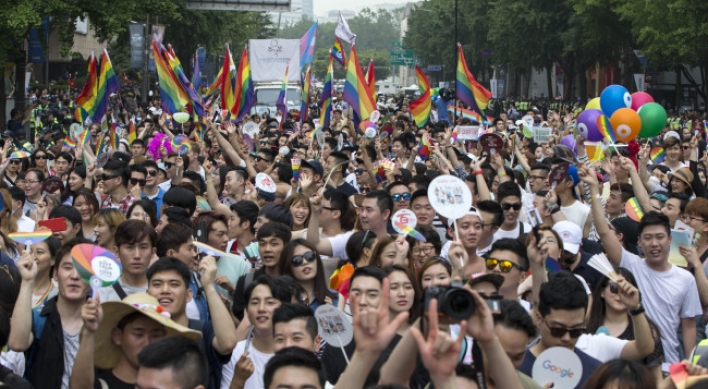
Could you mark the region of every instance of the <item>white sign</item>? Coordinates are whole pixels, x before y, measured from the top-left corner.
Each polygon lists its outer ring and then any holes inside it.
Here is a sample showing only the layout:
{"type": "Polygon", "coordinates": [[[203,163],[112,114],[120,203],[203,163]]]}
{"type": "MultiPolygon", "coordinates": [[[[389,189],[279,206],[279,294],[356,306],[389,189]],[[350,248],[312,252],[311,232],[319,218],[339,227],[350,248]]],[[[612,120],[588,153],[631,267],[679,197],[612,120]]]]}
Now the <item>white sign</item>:
{"type": "Polygon", "coordinates": [[[441,175],[434,179],[430,184],[428,188],[428,197],[432,206],[438,214],[448,219],[455,220],[465,215],[472,205],[472,194],[466,184],[460,178],[450,175],[441,175]]]}
{"type": "Polygon", "coordinates": [[[255,187],[269,193],[276,193],[276,185],[272,178],[268,174],[264,173],[258,173],[255,180],[255,187]]]}
{"type": "Polygon", "coordinates": [[[391,219],[393,228],[399,233],[404,235],[408,234],[402,230],[407,227],[415,228],[417,224],[417,218],[412,210],[408,209],[401,209],[394,214],[391,219]]]}
{"type": "Polygon", "coordinates": [[[288,65],[288,79],[294,82],[300,79],[300,74],[301,70],[300,63],[300,39],[265,39],[263,40],[249,40],[249,59],[251,66],[251,75],[254,82],[282,82],[288,65]]]}
{"type": "Polygon", "coordinates": [[[119,264],[113,259],[105,256],[98,256],[93,258],[91,262],[91,266],[95,276],[103,282],[111,284],[115,282],[120,278],[121,274],[121,268],[119,264]]]}
{"type": "Polygon", "coordinates": [[[478,140],[480,126],[457,126],[457,134],[458,132],[457,140],[478,140]]]}
{"type": "Polygon", "coordinates": [[[334,306],[325,304],[318,307],[315,313],[315,318],[318,324],[318,335],[328,343],[333,346],[342,348],[351,342],[353,337],[353,328],[349,318],[342,312],[334,306]]]}
{"type": "Polygon", "coordinates": [[[548,137],[552,134],[552,128],[546,127],[535,127],[534,130],[534,142],[538,144],[543,143],[549,143],[548,137]]]}
{"type": "Polygon", "coordinates": [[[546,350],[539,355],[534,363],[532,370],[532,378],[540,385],[545,385],[552,381],[554,388],[574,388],[580,381],[582,377],[583,368],[579,357],[572,351],[563,347],[553,347],[546,350]]]}

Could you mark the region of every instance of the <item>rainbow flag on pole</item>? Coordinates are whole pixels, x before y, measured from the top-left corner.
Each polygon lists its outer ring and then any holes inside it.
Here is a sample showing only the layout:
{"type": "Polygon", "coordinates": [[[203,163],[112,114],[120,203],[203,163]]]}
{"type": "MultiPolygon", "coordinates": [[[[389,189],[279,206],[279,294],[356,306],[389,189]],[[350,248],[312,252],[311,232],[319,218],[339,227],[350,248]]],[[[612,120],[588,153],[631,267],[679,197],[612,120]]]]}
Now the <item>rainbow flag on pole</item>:
{"type": "Polygon", "coordinates": [[[421,97],[410,103],[410,108],[417,126],[420,128],[424,127],[428,122],[432,106],[430,83],[427,77],[417,63],[415,64],[417,82],[422,92],[421,97]]]}
{"type": "Polygon", "coordinates": [[[248,114],[251,108],[255,103],[255,94],[253,82],[251,76],[251,70],[250,63],[246,46],[245,45],[241,56],[238,68],[235,75],[234,90],[234,102],[230,109],[232,113],[236,115],[236,120],[241,120],[244,116],[248,114]]]}
{"type": "Polygon", "coordinates": [[[276,102],[276,107],[280,112],[282,116],[281,123],[282,127],[282,122],[286,119],[287,115],[287,84],[288,80],[289,64],[286,67],[284,78],[281,86],[281,90],[279,94],[278,98],[276,102]]]}
{"type": "Polygon", "coordinates": [[[97,61],[94,53],[92,50],[88,63],[88,72],[86,81],[81,92],[75,101],[77,108],[75,114],[75,118],[82,123],[83,123],[89,115],[94,109],[96,104],[96,97],[98,93],[97,70],[97,61]]]}
{"type": "Polygon", "coordinates": [[[97,91],[94,109],[92,113],[92,122],[100,122],[106,114],[109,102],[109,95],[120,92],[120,83],[112,67],[112,65],[106,49],[104,48],[101,62],[99,75],[97,78],[98,82],[97,91]]]}
{"type": "Polygon", "coordinates": [[[235,104],[234,83],[235,84],[234,76],[235,76],[234,72],[235,68],[232,56],[227,43],[226,43],[226,51],[219,81],[219,85],[221,89],[221,106],[226,109],[231,110],[235,104]]]}
{"type": "Polygon", "coordinates": [[[202,98],[198,94],[194,87],[184,72],[183,68],[180,61],[176,55],[175,55],[171,45],[168,45],[169,50],[162,49],[163,54],[164,52],[165,57],[182,89],[186,94],[190,102],[188,105],[188,110],[192,113],[196,114],[199,118],[205,116],[204,106],[202,98]]]}
{"type": "Polygon", "coordinates": [[[365,77],[366,79],[366,83],[368,87],[369,93],[374,100],[374,104],[376,101],[376,95],[377,91],[376,89],[375,70],[373,58],[371,58],[369,63],[365,77]]]}
{"type": "Polygon", "coordinates": [[[341,42],[339,38],[335,38],[335,41],[332,48],[330,50],[330,57],[334,58],[338,62],[339,62],[345,70],[347,67],[347,59],[341,42]]]}
{"type": "Polygon", "coordinates": [[[343,97],[351,106],[358,119],[362,121],[369,119],[371,113],[377,109],[373,97],[370,93],[363,74],[361,66],[360,66],[354,46],[352,46],[349,61],[347,67],[346,79],[343,93],[343,97]]]}
{"type": "Polygon", "coordinates": [[[331,57],[330,60],[322,91],[321,97],[319,102],[321,109],[319,127],[329,127],[331,119],[332,95],[332,84],[333,64],[333,60],[331,57]]]}
{"type": "Polygon", "coordinates": [[[301,63],[300,61],[301,68],[304,68],[306,64],[312,63],[314,59],[315,49],[316,35],[318,24],[317,20],[308,30],[301,39],[301,63]]]}
{"type": "Polygon", "coordinates": [[[458,42],[458,58],[456,74],[456,94],[458,99],[481,115],[483,115],[492,96],[491,92],[478,83],[468,68],[466,63],[461,45],[458,42]]]}
{"type": "Polygon", "coordinates": [[[172,69],[165,60],[161,51],[156,41],[153,41],[154,62],[157,70],[160,90],[160,94],[163,109],[170,114],[184,110],[190,102],[189,97],[182,87],[172,69]]]}
{"type": "Polygon", "coordinates": [[[300,114],[300,123],[304,123],[308,117],[308,110],[310,91],[311,86],[312,70],[309,65],[301,81],[302,85],[302,100],[300,114]]]}

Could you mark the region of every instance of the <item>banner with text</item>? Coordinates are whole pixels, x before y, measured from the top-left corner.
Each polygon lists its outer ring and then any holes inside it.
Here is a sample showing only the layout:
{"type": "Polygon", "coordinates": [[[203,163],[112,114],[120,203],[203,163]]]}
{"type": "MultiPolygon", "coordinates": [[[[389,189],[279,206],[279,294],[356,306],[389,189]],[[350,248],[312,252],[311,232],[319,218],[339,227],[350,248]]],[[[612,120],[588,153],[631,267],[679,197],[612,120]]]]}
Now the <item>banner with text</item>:
{"type": "Polygon", "coordinates": [[[479,134],[480,126],[457,126],[455,131],[458,133],[457,140],[478,140],[479,134]]]}
{"type": "Polygon", "coordinates": [[[144,25],[135,23],[137,24],[129,24],[130,40],[130,68],[135,69],[142,69],[144,62],[145,44],[144,25]]]}
{"type": "Polygon", "coordinates": [[[253,82],[282,82],[287,65],[288,67],[288,80],[295,82],[300,80],[301,67],[300,66],[300,47],[301,43],[300,39],[267,39],[263,40],[249,40],[249,57],[251,68],[253,82]]]}

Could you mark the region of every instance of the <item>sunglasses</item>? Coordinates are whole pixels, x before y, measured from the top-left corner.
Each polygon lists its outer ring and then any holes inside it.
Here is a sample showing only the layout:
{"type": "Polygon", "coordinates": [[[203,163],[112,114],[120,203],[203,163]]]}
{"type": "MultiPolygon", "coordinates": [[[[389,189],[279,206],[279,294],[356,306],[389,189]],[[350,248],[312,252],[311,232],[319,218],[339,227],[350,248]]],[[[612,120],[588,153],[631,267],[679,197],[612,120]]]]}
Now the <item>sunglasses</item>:
{"type": "Polygon", "coordinates": [[[614,282],[610,282],[609,285],[610,291],[614,294],[618,294],[619,291],[618,284],[614,282]]]}
{"type": "Polygon", "coordinates": [[[402,194],[396,194],[392,195],[393,201],[398,202],[403,201],[401,200],[409,201],[411,197],[411,194],[409,193],[404,193],[402,194]]]}
{"type": "Polygon", "coordinates": [[[293,256],[291,262],[292,260],[293,267],[297,268],[303,265],[306,260],[309,264],[316,260],[316,255],[313,251],[309,251],[301,255],[297,255],[293,256]]]}
{"type": "Polygon", "coordinates": [[[145,186],[146,184],[146,180],[144,179],[130,178],[130,180],[131,184],[135,185],[138,184],[141,186],[145,186]]]}
{"type": "Polygon", "coordinates": [[[259,156],[257,156],[253,158],[256,160],[254,161],[258,162],[265,161],[269,163],[271,163],[271,161],[267,159],[263,158],[259,156]]]}
{"type": "Polygon", "coordinates": [[[150,176],[154,176],[153,177],[157,175],[157,170],[148,170],[147,172],[150,176]]]}
{"type": "Polygon", "coordinates": [[[508,273],[512,268],[516,268],[522,272],[527,271],[524,268],[508,260],[500,260],[493,258],[489,258],[485,260],[487,269],[490,270],[494,269],[498,265],[502,273],[508,273]]]}
{"type": "Polygon", "coordinates": [[[358,168],[354,170],[355,173],[359,175],[363,174],[365,170],[360,168],[358,168]]]}
{"type": "Polygon", "coordinates": [[[37,155],[33,158],[36,160],[46,159],[49,158],[45,155],[37,155]]]}
{"type": "Polygon", "coordinates": [[[172,166],[173,168],[174,163],[170,162],[165,162],[163,163],[165,167],[165,168],[169,170],[169,168],[170,170],[172,166]]]}
{"type": "Polygon", "coordinates": [[[544,318],[542,321],[547,326],[550,331],[551,336],[558,338],[562,338],[567,332],[571,338],[579,338],[584,332],[586,328],[576,328],[570,329],[566,328],[550,327],[544,318]]]}
{"type": "Polygon", "coordinates": [[[507,211],[513,208],[515,210],[520,210],[522,205],[521,203],[517,203],[513,204],[509,203],[505,203],[501,205],[501,206],[504,211],[507,211]]]}
{"type": "Polygon", "coordinates": [[[102,181],[107,181],[112,179],[118,177],[117,175],[109,175],[104,173],[103,175],[102,173],[100,177],[102,181]]]}
{"type": "Polygon", "coordinates": [[[21,164],[21,160],[17,160],[14,159],[10,160],[10,164],[21,164]]]}
{"type": "Polygon", "coordinates": [[[360,187],[360,192],[363,193],[367,193],[371,191],[371,188],[369,187],[360,187]]]}

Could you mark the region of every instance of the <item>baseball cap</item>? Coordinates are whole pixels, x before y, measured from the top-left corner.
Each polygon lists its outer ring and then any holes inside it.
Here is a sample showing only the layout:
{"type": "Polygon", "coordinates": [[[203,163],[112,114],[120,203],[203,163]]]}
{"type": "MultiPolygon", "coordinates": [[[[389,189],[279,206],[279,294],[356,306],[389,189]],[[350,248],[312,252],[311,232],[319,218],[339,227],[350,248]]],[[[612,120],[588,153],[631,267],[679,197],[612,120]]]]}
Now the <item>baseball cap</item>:
{"type": "Polygon", "coordinates": [[[582,240],[583,233],[581,228],[575,223],[566,220],[557,223],[553,226],[553,230],[557,232],[563,242],[563,249],[575,255],[578,253],[582,240]]]}
{"type": "Polygon", "coordinates": [[[301,162],[301,166],[308,167],[314,170],[316,174],[319,174],[320,176],[324,176],[324,170],[320,162],[314,159],[310,159],[312,160],[304,160],[301,162]]]}

